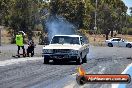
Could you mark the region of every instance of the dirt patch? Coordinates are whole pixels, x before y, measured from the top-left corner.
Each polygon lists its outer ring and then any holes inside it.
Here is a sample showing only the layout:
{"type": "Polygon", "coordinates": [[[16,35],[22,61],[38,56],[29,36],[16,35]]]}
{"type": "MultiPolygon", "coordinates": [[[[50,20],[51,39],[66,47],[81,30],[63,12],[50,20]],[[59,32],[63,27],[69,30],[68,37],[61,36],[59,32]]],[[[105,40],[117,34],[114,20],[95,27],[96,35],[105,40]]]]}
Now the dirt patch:
{"type": "MultiPolygon", "coordinates": [[[[95,46],[105,46],[105,35],[101,34],[102,35],[96,35],[92,34],[94,35],[90,35],[86,32],[88,31],[82,31],[82,33],[86,35],[86,36],[89,40],[90,44],[91,44],[95,46]]],[[[7,30],[5,29],[6,30],[2,30],[2,44],[10,44],[11,42],[11,37],[7,30]]],[[[129,41],[132,41],[132,35],[125,35],[117,34],[117,37],[120,37],[125,39],[129,41]]],[[[39,43],[39,36],[35,35],[37,36],[33,37],[34,42],[37,44],[39,43]]],[[[111,38],[109,35],[109,40],[111,38]]]]}

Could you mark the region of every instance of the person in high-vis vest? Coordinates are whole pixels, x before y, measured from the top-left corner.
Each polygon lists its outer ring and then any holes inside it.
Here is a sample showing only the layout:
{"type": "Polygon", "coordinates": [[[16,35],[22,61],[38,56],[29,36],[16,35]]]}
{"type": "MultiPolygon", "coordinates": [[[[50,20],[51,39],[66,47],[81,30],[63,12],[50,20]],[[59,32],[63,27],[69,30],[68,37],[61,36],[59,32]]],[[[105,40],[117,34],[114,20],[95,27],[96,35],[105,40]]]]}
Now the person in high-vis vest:
{"type": "Polygon", "coordinates": [[[24,41],[22,32],[18,32],[18,34],[17,34],[15,39],[16,43],[17,47],[18,45],[18,49],[17,53],[20,58],[20,52],[19,54],[20,48],[20,46],[23,50],[23,55],[25,58],[25,53],[24,42],[22,41],[24,41]]]}

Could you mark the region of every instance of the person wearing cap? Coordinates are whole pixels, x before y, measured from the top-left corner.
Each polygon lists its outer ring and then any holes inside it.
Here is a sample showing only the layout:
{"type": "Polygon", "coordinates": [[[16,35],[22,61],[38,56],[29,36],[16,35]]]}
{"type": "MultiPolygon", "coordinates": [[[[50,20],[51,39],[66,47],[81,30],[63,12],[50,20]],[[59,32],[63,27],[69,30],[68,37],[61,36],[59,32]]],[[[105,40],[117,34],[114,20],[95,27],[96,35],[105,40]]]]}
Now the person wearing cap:
{"type": "Polygon", "coordinates": [[[27,57],[29,57],[29,53],[31,53],[31,57],[35,56],[34,55],[34,49],[36,45],[35,45],[33,40],[30,40],[28,44],[27,53],[27,57]]]}
{"type": "Polygon", "coordinates": [[[25,51],[24,44],[24,40],[23,36],[24,36],[23,32],[18,32],[18,34],[17,34],[15,39],[16,43],[17,47],[18,45],[18,50],[17,51],[18,57],[20,57],[20,53],[19,52],[21,47],[23,50],[23,57],[25,57],[25,51]]]}

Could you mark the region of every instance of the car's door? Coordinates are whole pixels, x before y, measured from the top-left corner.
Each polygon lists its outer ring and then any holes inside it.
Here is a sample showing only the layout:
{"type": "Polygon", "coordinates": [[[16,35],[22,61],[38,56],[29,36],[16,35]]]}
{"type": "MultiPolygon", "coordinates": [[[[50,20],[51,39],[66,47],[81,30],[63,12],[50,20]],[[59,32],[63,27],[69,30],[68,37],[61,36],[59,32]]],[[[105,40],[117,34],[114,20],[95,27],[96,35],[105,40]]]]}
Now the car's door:
{"type": "Polygon", "coordinates": [[[123,40],[122,38],[119,42],[119,46],[121,47],[125,47],[126,46],[124,38],[123,40]]]}
{"type": "Polygon", "coordinates": [[[84,37],[80,37],[80,39],[82,47],[82,58],[84,58],[89,52],[89,42],[86,38],[85,40],[84,37]]]}
{"type": "Polygon", "coordinates": [[[119,43],[120,39],[114,39],[110,42],[112,42],[113,46],[119,46],[119,43]]]}

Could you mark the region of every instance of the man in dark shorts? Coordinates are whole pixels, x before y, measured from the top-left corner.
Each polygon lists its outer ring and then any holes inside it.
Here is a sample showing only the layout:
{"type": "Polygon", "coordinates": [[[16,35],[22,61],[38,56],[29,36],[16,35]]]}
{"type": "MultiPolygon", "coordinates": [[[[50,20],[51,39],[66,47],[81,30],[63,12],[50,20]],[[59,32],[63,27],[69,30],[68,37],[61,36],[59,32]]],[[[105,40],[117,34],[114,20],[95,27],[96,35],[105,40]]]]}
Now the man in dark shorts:
{"type": "Polygon", "coordinates": [[[23,36],[26,34],[23,32],[18,32],[18,34],[17,34],[15,39],[16,41],[16,45],[18,46],[18,50],[17,51],[18,57],[20,57],[20,53],[19,52],[21,47],[23,50],[23,57],[25,57],[25,50],[23,40],[24,42],[23,36]]]}

